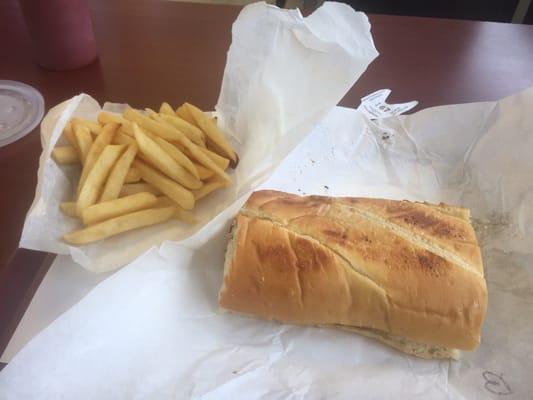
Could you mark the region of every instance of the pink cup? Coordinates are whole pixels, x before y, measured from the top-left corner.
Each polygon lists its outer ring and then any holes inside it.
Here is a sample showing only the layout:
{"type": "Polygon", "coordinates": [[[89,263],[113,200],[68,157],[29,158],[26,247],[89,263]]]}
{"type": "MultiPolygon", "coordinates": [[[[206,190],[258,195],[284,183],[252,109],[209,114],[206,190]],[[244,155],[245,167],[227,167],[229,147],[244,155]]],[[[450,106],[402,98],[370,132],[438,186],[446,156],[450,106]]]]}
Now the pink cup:
{"type": "Polygon", "coordinates": [[[46,68],[57,70],[66,70],[75,69],[87,65],[96,59],[97,53],[92,24],[87,2],[83,0],[20,0],[21,5],[29,32],[34,44],[34,51],[37,63],[46,68]]]}

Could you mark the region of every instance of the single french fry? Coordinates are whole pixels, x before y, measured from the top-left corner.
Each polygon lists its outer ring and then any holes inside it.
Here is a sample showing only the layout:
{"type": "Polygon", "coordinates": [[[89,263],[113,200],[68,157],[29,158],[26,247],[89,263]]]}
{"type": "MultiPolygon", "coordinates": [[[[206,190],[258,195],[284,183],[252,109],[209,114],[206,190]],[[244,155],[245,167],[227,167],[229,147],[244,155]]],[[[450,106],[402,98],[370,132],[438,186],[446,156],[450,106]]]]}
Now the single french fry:
{"type": "Polygon", "coordinates": [[[157,197],[151,193],[145,192],[139,193],[92,205],[82,210],[81,215],[83,223],[89,225],[144,209],[152,207],[157,204],[157,197]]]}
{"type": "Polygon", "coordinates": [[[175,115],[160,114],[159,119],[173,126],[177,129],[184,133],[192,142],[202,147],[206,147],[205,140],[205,136],[202,130],[186,121],[175,115]]]}
{"type": "Polygon", "coordinates": [[[71,122],[69,120],[65,126],[63,130],[63,135],[69,143],[76,151],[78,155],[79,158],[80,156],[80,149],[79,149],[77,141],[74,135],[73,126],[71,122]]]}
{"type": "Polygon", "coordinates": [[[135,168],[139,169],[143,180],[158,189],[164,194],[172,199],[184,209],[189,210],[193,208],[195,203],[193,194],[188,190],[179,184],[163,175],[153,168],[141,161],[135,160],[133,164],[135,168]]]}
{"type": "Polygon", "coordinates": [[[199,174],[200,180],[204,181],[214,176],[214,172],[213,171],[206,168],[201,165],[197,164],[195,164],[195,166],[197,169],[199,174]]]}
{"type": "Polygon", "coordinates": [[[161,207],[171,207],[169,206],[175,207],[179,207],[179,205],[171,199],[168,197],[164,195],[162,195],[157,197],[157,202],[154,207],[160,208],[161,207]]]}
{"type": "Polygon", "coordinates": [[[97,122],[76,117],[71,119],[74,129],[76,125],[82,125],[88,128],[91,133],[95,135],[97,135],[100,133],[102,126],[97,122]]]}
{"type": "Polygon", "coordinates": [[[210,157],[218,166],[224,170],[226,170],[230,164],[230,160],[224,157],[223,157],[216,153],[206,148],[200,148],[200,150],[210,157]]]}
{"type": "Polygon", "coordinates": [[[77,192],[78,196],[85,182],[97,159],[99,158],[105,147],[111,143],[117,131],[118,125],[114,123],[105,124],[100,133],[93,143],[87,155],[78,184],[77,192]]]}
{"type": "Polygon", "coordinates": [[[123,185],[125,182],[126,176],[137,153],[137,145],[133,144],[128,146],[127,150],[121,155],[117,162],[113,166],[105,184],[100,199],[101,202],[112,200],[118,198],[123,185]]]}
{"type": "Polygon", "coordinates": [[[137,124],[134,124],[134,134],[140,150],[146,158],[162,172],[188,189],[198,189],[202,186],[202,182],[190,173],[161,148],[161,147],[137,126],[137,124]]]}
{"type": "Polygon", "coordinates": [[[188,171],[194,176],[198,179],[200,178],[197,169],[192,161],[179,149],[175,146],[163,139],[157,136],[153,138],[158,145],[171,157],[179,164],[188,171]]]}
{"type": "Polygon", "coordinates": [[[175,206],[177,207],[174,207],[175,212],[174,213],[174,217],[180,220],[189,224],[194,225],[197,221],[193,214],[189,211],[185,210],[179,206],[175,206]]]}
{"type": "Polygon", "coordinates": [[[87,157],[89,151],[93,143],[93,141],[90,130],[86,125],[79,123],[73,125],[74,133],[75,138],[78,144],[78,147],[80,151],[82,165],[84,164],[87,157]]]}
{"type": "Polygon", "coordinates": [[[131,167],[128,171],[125,178],[124,183],[135,183],[140,181],[141,179],[141,175],[139,170],[133,167],[131,167]]]}
{"type": "Polygon", "coordinates": [[[119,125],[122,125],[125,121],[123,117],[119,115],[103,111],[101,111],[98,115],[97,119],[99,123],[105,125],[103,124],[115,123],[119,125]]]}
{"type": "Polygon", "coordinates": [[[110,219],[90,226],[80,230],[69,233],[63,236],[64,240],[71,244],[77,245],[91,243],[97,241],[128,231],[164,222],[173,217],[175,210],[173,207],[168,207],[164,208],[155,208],[138,211],[110,219]]]}
{"type": "Polygon", "coordinates": [[[193,194],[195,198],[195,202],[203,198],[212,192],[223,187],[227,185],[226,182],[222,181],[219,178],[218,180],[214,180],[206,182],[203,187],[197,190],[193,190],[193,194]]]}
{"type": "Polygon", "coordinates": [[[155,120],[160,120],[160,115],[154,110],[148,107],[146,107],[145,110],[146,114],[151,118],[155,120]]]}
{"type": "Polygon", "coordinates": [[[175,115],[174,109],[166,102],[163,102],[160,107],[159,112],[161,114],[175,115]]]}
{"type": "Polygon", "coordinates": [[[161,196],[157,198],[158,201],[155,207],[159,208],[162,207],[174,207],[175,209],[174,217],[182,221],[192,225],[196,223],[197,221],[193,214],[190,212],[185,210],[177,204],[171,199],[166,196],[161,196]]]}
{"type": "Polygon", "coordinates": [[[129,120],[136,123],[141,127],[166,140],[176,141],[183,145],[198,162],[211,170],[228,182],[231,182],[231,178],[205,154],[191,141],[181,132],[173,127],[154,120],[133,109],[129,109],[124,112],[124,117],[129,120]]]}
{"type": "MultiPolygon", "coordinates": [[[[107,145],[103,150],[94,164],[81,188],[77,201],[78,213],[89,206],[96,203],[97,199],[106,179],[111,171],[113,166],[121,154],[124,149],[124,145],[107,145]]],[[[102,132],[99,137],[104,133],[102,132]]]]}
{"type": "Polygon", "coordinates": [[[162,195],[161,191],[157,189],[151,185],[147,183],[142,182],[140,183],[123,184],[120,194],[120,197],[122,197],[143,192],[147,192],[156,195],[162,195]]]}
{"type": "Polygon", "coordinates": [[[78,155],[74,147],[70,146],[56,146],[52,151],[51,155],[54,160],[59,164],[72,164],[80,162],[78,155]]]}
{"type": "Polygon", "coordinates": [[[194,118],[184,103],[183,105],[179,107],[175,110],[175,114],[179,117],[188,122],[191,124],[196,126],[196,122],[194,118]]]}
{"type": "MultiPolygon", "coordinates": [[[[206,144],[207,149],[216,154],[221,155],[219,154],[224,154],[224,151],[215,143],[210,139],[208,138],[207,137],[206,144]]],[[[239,157],[237,153],[235,153],[236,159],[235,161],[231,160],[229,166],[233,169],[235,169],[239,162],[239,157]]]]}
{"type": "Polygon", "coordinates": [[[195,106],[189,103],[185,103],[185,107],[186,106],[198,125],[209,139],[215,143],[220,149],[223,153],[221,155],[235,162],[238,160],[236,154],[221,132],[216,124],[212,121],[210,117],[201,110],[195,106]]]}
{"type": "Polygon", "coordinates": [[[60,208],[63,213],[64,214],[70,217],[72,217],[77,218],[78,216],[76,202],[64,202],[60,203],[60,208]]]}

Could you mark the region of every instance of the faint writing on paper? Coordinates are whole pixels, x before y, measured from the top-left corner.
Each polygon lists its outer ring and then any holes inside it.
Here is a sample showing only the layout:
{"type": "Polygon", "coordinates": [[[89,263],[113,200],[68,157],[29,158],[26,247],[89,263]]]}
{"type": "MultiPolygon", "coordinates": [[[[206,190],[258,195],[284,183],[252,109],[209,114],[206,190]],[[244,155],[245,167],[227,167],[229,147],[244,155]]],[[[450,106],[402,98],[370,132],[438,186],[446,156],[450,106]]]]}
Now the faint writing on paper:
{"type": "Polygon", "coordinates": [[[387,117],[400,115],[410,110],[418,105],[418,101],[411,101],[406,103],[394,104],[387,104],[386,100],[391,93],[391,89],[381,89],[362,98],[361,103],[357,109],[367,116],[370,120],[385,118],[387,117]]]}
{"type": "Polygon", "coordinates": [[[499,395],[509,395],[513,393],[509,385],[504,379],[502,374],[499,375],[490,371],[484,371],[482,375],[485,381],[484,386],[486,390],[494,394],[499,395]]]}

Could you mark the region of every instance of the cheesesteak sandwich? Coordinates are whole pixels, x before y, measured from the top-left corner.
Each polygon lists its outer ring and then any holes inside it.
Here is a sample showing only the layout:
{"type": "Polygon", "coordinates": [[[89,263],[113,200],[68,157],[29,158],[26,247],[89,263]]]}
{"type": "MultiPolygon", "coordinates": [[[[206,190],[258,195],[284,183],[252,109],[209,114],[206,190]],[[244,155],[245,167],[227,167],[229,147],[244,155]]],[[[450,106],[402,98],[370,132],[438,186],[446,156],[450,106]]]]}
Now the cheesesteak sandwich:
{"type": "Polygon", "coordinates": [[[480,331],[487,307],[487,291],[480,251],[467,209],[457,207],[380,199],[313,196],[304,197],[276,191],[258,191],[253,194],[236,217],[226,255],[223,285],[219,294],[219,303],[222,309],[288,323],[328,326],[346,329],[377,339],[401,351],[424,358],[458,358],[460,350],[474,350],[480,343],[480,331]]]}

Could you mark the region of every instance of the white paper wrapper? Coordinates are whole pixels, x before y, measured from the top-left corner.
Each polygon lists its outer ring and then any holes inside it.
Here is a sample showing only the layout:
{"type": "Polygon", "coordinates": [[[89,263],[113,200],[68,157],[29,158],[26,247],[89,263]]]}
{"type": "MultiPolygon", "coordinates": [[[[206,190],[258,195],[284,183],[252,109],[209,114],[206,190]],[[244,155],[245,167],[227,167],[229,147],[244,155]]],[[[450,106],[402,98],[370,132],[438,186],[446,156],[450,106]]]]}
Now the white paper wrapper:
{"type": "Polygon", "coordinates": [[[402,354],[372,340],[339,330],[285,325],[226,313],[218,314],[217,295],[221,282],[228,223],[236,210],[227,210],[188,241],[188,247],[167,242],[158,252],[155,248],[96,287],[90,294],[31,341],[0,374],[0,399],[74,398],[79,399],[142,399],[165,398],[227,399],[387,399],[394,398],[425,399],[523,399],[530,398],[530,372],[533,368],[532,316],[533,306],[533,239],[527,230],[533,217],[529,195],[533,189],[533,181],[517,170],[531,171],[533,146],[530,133],[533,127],[533,89],[497,102],[438,107],[407,116],[371,123],[358,111],[337,107],[284,161],[264,186],[304,194],[355,195],[451,202],[470,206],[479,230],[489,294],[488,314],[483,328],[481,345],[475,353],[464,353],[461,362],[419,360],[402,354]]]}
{"type": "MultiPolygon", "coordinates": [[[[215,216],[232,205],[243,195],[251,191],[264,181],[295,146],[339,101],[377,55],[366,16],[341,3],[327,3],[310,16],[304,19],[298,10],[283,10],[260,2],[244,8],[233,25],[232,38],[219,99],[215,110],[224,131],[232,137],[241,162],[233,174],[234,185],[203,200],[194,211],[199,223],[191,227],[175,221],[128,233],[103,241],[80,247],[69,246],[61,240],[63,234],[81,227],[77,220],[62,215],[58,207],[60,202],[72,199],[74,182],[79,172],[74,168],[59,167],[50,157],[51,150],[60,138],[63,127],[72,116],[95,119],[100,109],[99,104],[87,95],[80,95],[53,108],[44,119],[41,128],[43,151],[40,162],[35,200],[26,219],[20,243],[21,247],[61,254],[71,254],[74,260],[89,270],[100,272],[123,266],[148,249],[167,240],[180,241],[197,231],[215,216]]],[[[103,106],[105,110],[120,112],[126,105],[109,104],[103,106]]]]}

